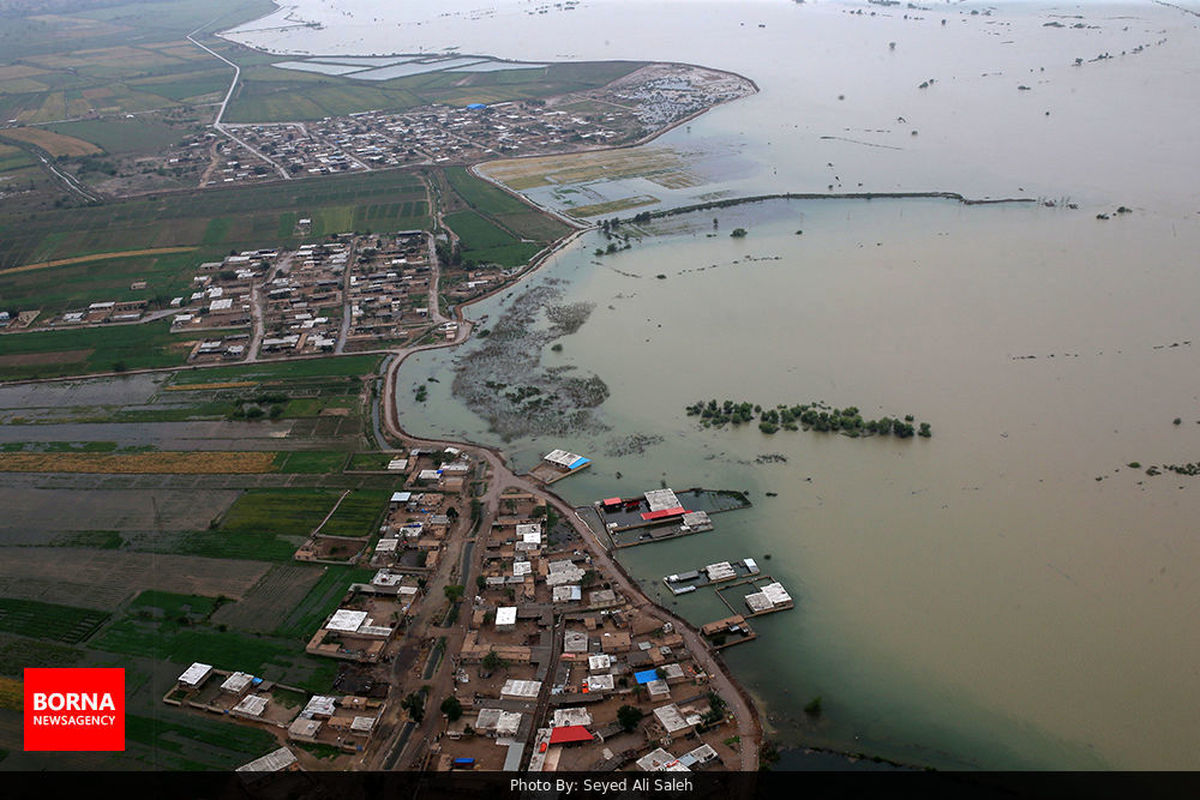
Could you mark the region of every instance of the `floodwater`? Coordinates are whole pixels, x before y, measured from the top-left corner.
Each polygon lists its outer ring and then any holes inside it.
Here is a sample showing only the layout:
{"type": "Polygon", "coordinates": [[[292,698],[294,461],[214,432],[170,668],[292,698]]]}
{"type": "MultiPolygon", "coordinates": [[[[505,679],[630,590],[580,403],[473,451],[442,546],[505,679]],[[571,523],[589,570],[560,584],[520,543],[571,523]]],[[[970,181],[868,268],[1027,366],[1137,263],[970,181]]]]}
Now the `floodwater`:
{"type": "MultiPolygon", "coordinates": [[[[542,361],[600,375],[612,392],[601,408],[609,433],[505,443],[518,466],[559,445],[596,458],[595,467],[555,486],[576,503],[668,485],[748,489],[755,507],[717,516],[714,532],[622,552],[629,570],[695,623],[729,613],[708,590],[670,599],[660,576],[719,560],[753,557],[796,596],[798,608],[755,621],[759,640],[727,651],[727,660],[764,706],[780,738],[924,764],[994,768],[1197,768],[1200,643],[1192,633],[1200,601],[1200,545],[1194,537],[1200,482],[1171,472],[1149,477],[1146,466],[1194,462],[1200,454],[1195,256],[1200,244],[1200,113],[1198,17],[1159,4],[998,5],[989,17],[962,6],[923,13],[863,4],[627,2],[619,31],[596,33],[614,4],[597,2],[568,13],[526,16],[520,3],[444,18],[413,3],[396,22],[416,47],[528,59],[618,57],[676,59],[736,70],[760,83],[761,94],[716,110],[654,142],[692,154],[701,185],[669,191],[642,178],[587,185],[608,198],[652,193],[668,205],[779,191],[946,190],[976,197],[1041,197],[1059,203],[969,207],[946,200],[778,201],[672,218],[628,251],[594,259],[602,235],[590,232],[531,280],[562,279],[567,301],[597,304],[588,322],[542,361]],[[853,439],[806,432],[701,429],[683,407],[707,398],[860,406],[865,416],[912,414],[934,426],[931,440],[853,439]],[[605,457],[603,451],[632,432],[665,437],[640,456],[605,457]],[[800,709],[819,694],[824,714],[809,720],[800,709]],[[506,13],[511,34],[497,40],[495,17],[506,13]],[[682,34],[658,40],[667,16],[682,34]]],[[[439,352],[414,357],[400,372],[402,422],[414,432],[499,443],[448,391],[455,353],[439,352]],[[409,387],[432,376],[427,404],[411,405],[409,387]]],[[[319,52],[387,52],[352,1],[350,22],[337,24],[325,5],[301,3],[298,15],[327,13],[325,30],[262,33],[251,41],[319,52]]],[[[472,316],[499,316],[517,290],[472,308],[472,316]]]]}

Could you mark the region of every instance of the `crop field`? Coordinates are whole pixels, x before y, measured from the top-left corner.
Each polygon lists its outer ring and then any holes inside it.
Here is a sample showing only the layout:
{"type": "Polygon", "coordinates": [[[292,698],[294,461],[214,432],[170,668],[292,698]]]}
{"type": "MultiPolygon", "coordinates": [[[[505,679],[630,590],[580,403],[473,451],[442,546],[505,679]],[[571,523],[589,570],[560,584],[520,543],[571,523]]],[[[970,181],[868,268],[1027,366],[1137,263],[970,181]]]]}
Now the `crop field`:
{"type": "Polygon", "coordinates": [[[489,163],[479,168],[483,173],[516,191],[551,185],[566,186],[594,181],[638,177],[650,178],[665,173],[678,173],[686,167],[682,154],[672,149],[660,147],[641,147],[643,148],[591,152],[569,155],[503,160],[489,163]]]}
{"type": "Polygon", "coordinates": [[[78,605],[105,611],[113,610],[132,595],[146,589],[181,592],[212,597],[241,598],[266,572],[269,565],[247,561],[232,562],[178,555],[122,551],[57,548],[48,553],[45,548],[9,547],[0,551],[0,592],[7,596],[13,596],[12,585],[20,589],[40,584],[48,590],[41,597],[73,597],[78,605]]]}
{"type": "Polygon", "coordinates": [[[33,159],[23,150],[16,146],[0,144],[0,173],[10,172],[16,170],[26,168],[35,164],[33,159]]]}
{"type": "MultiPolygon", "coordinates": [[[[47,122],[96,114],[118,114],[174,107],[180,102],[212,95],[228,86],[233,70],[183,38],[201,25],[212,30],[269,13],[274,7],[264,0],[209,0],[203,3],[128,3],[74,13],[26,17],[0,16],[0,51],[6,59],[21,59],[21,64],[0,65],[0,116],[28,123],[47,122]]],[[[244,49],[248,61],[253,59],[253,50],[244,49]]]]}
{"type": "Polygon", "coordinates": [[[523,242],[474,211],[467,210],[445,215],[444,222],[460,237],[464,265],[494,263],[507,267],[524,266],[543,246],[541,242],[523,242]]]}
{"type": "Polygon", "coordinates": [[[92,143],[111,154],[119,154],[131,152],[155,152],[184,138],[186,132],[162,123],[143,118],[90,120],[49,125],[45,129],[92,143]]]}
{"type": "Polygon", "coordinates": [[[650,195],[639,195],[605,202],[579,206],[568,209],[567,213],[574,217],[585,218],[607,215],[635,208],[659,203],[659,199],[650,195]]]}
{"type": "Polygon", "coordinates": [[[83,650],[70,646],[5,634],[0,634],[0,675],[21,676],[25,668],[48,667],[68,667],[76,665],[85,655],[83,650]]]}
{"type": "Polygon", "coordinates": [[[418,175],[392,170],[359,175],[333,176],[316,181],[296,181],[141,197],[95,206],[30,213],[15,209],[0,213],[0,268],[92,254],[165,247],[206,245],[221,250],[294,245],[355,229],[356,220],[376,231],[427,228],[430,223],[424,185],[418,175]],[[297,212],[314,220],[311,232],[305,238],[294,235],[297,212]],[[370,222],[370,207],[387,206],[387,213],[370,222]]]}
{"type": "Polygon", "coordinates": [[[55,453],[0,453],[0,472],[79,473],[118,474],[254,474],[274,471],[275,452],[193,451],[164,452],[118,453],[59,452],[55,453]]]}
{"type": "Polygon", "coordinates": [[[498,222],[521,237],[544,242],[554,241],[570,232],[570,228],[558,220],[535,209],[488,182],[475,177],[462,167],[451,167],[444,170],[445,178],[463,201],[474,210],[498,222]]]}
{"type": "Polygon", "coordinates": [[[246,671],[265,678],[303,686],[310,684],[317,688],[327,690],[331,677],[329,668],[297,649],[294,641],[243,634],[229,630],[221,631],[205,623],[183,624],[174,619],[152,619],[132,613],[114,622],[89,643],[89,647],[103,651],[142,657],[184,665],[197,661],[211,664],[221,669],[246,671]]]}
{"type": "Polygon", "coordinates": [[[6,709],[20,711],[23,709],[23,682],[17,679],[0,677],[0,709],[6,709]]]}
{"type": "Polygon", "coordinates": [[[219,604],[217,599],[198,595],[187,595],[157,590],[144,590],[129,604],[128,611],[148,619],[173,620],[181,623],[186,618],[188,625],[205,621],[215,611],[219,604]]]}
{"type": "Polygon", "coordinates": [[[235,502],[217,528],[184,534],[169,545],[171,552],[221,559],[246,559],[256,561],[290,562],[296,549],[332,509],[341,492],[331,490],[282,489],[247,490],[235,502]]]}
{"type": "Polygon", "coordinates": [[[304,71],[281,69],[269,65],[278,58],[261,61],[261,66],[246,68],[247,60],[241,54],[225,54],[243,67],[243,82],[228,110],[226,119],[231,122],[279,122],[311,120],[374,109],[396,112],[428,104],[465,105],[476,102],[490,103],[553,96],[600,87],[645,65],[633,62],[590,62],[579,64],[554,64],[542,69],[505,70],[489,72],[428,72],[380,81],[365,81],[349,76],[336,76],[304,71]]]}
{"type": "Polygon", "coordinates": [[[378,471],[385,470],[390,462],[397,457],[402,457],[400,453],[366,452],[352,454],[346,470],[351,471],[378,471]]]}
{"type": "Polygon", "coordinates": [[[86,640],[110,617],[108,613],[90,609],[18,599],[0,598],[0,631],[36,638],[48,639],[69,644],[77,644],[86,640]]]}
{"type": "Polygon", "coordinates": [[[364,537],[376,532],[378,523],[386,508],[391,492],[379,490],[355,490],[344,498],[337,509],[321,529],[320,534],[332,536],[349,536],[364,537]]]}
{"type": "Polygon", "coordinates": [[[492,223],[475,211],[461,211],[445,216],[445,223],[459,236],[464,252],[504,246],[519,242],[516,237],[492,223]]]}
{"type": "Polygon", "coordinates": [[[82,257],[22,266],[0,271],[0,296],[5,303],[24,308],[41,308],[44,315],[83,308],[94,302],[139,300],[158,301],[164,305],[171,298],[191,291],[196,265],[202,261],[220,257],[223,251],[212,249],[199,251],[191,246],[121,254],[102,254],[97,258],[82,257]],[[136,281],[146,281],[146,289],[133,290],[129,287],[136,281]]]}
{"type": "MultiPolygon", "coordinates": [[[[193,530],[205,528],[217,516],[232,504],[240,492],[233,489],[194,489],[183,494],[171,489],[98,488],[84,491],[74,488],[41,488],[0,485],[0,505],[6,512],[0,519],[0,541],[18,541],[22,544],[52,544],[57,547],[110,548],[124,534],[193,530]]],[[[98,475],[90,481],[99,488],[110,481],[131,483],[141,479],[98,475]]],[[[34,595],[28,598],[53,601],[53,596],[34,595]]]]}
{"type": "MultiPolygon", "coordinates": [[[[0,337],[0,380],[51,377],[182,365],[200,334],[171,334],[169,319],[145,324],[8,334],[0,337]]],[[[205,330],[204,335],[220,335],[205,330]]]]}
{"type": "Polygon", "coordinates": [[[345,566],[329,566],[303,599],[292,608],[274,630],[275,636],[305,641],[312,636],[329,615],[337,608],[351,583],[366,583],[373,576],[374,570],[357,569],[345,566]]]}
{"type": "Polygon", "coordinates": [[[277,453],[274,466],[276,471],[283,473],[296,474],[324,474],[340,471],[347,458],[346,452],[311,451],[295,451],[277,453]]]}
{"type": "Polygon", "coordinates": [[[262,362],[250,365],[211,368],[200,372],[177,372],[170,387],[178,390],[195,389],[197,384],[203,384],[215,381],[232,381],[247,385],[251,383],[263,386],[271,386],[284,383],[293,384],[341,379],[339,385],[346,386],[346,378],[375,373],[382,359],[378,354],[312,359],[282,363],[262,362]]]}
{"type": "Polygon", "coordinates": [[[178,714],[150,717],[127,713],[125,723],[125,732],[129,756],[142,761],[152,768],[166,770],[230,770],[276,748],[277,742],[270,733],[262,729],[188,715],[178,714]]]}
{"type": "Polygon", "coordinates": [[[83,156],[101,152],[99,147],[86,141],[73,137],[42,128],[12,128],[4,130],[0,136],[6,139],[27,143],[39,148],[56,157],[62,156],[66,157],[83,156]]]}
{"type": "MultiPolygon", "coordinates": [[[[224,624],[237,629],[253,633],[270,633],[280,626],[280,620],[294,613],[323,575],[325,570],[317,566],[297,564],[279,564],[272,567],[266,574],[239,602],[224,604],[211,616],[212,624],[224,624]]],[[[281,632],[276,635],[288,635],[281,632]]]]}
{"type": "Polygon", "coordinates": [[[306,536],[317,527],[334,506],[341,493],[334,491],[295,489],[265,489],[246,491],[234,504],[219,527],[222,531],[233,534],[270,530],[279,535],[289,536],[306,536]]]}

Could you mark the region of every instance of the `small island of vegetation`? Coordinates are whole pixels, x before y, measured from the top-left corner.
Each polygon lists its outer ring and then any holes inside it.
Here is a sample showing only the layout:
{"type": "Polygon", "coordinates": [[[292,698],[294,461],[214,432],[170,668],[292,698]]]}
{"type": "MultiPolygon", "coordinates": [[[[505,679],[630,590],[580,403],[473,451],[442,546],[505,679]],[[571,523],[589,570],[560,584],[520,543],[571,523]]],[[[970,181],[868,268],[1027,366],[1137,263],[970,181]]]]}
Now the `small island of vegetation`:
{"type": "Polygon", "coordinates": [[[787,430],[814,430],[820,432],[838,432],[853,438],[874,435],[890,435],[902,438],[917,436],[928,438],[933,437],[930,423],[920,422],[914,426],[915,418],[911,415],[865,420],[855,405],[839,409],[820,402],[795,405],[780,404],[772,408],[765,408],[760,405],[745,401],[737,402],[727,399],[720,405],[715,398],[706,402],[702,400],[686,407],[687,416],[699,416],[703,427],[721,427],[727,424],[737,425],[753,423],[757,415],[760,430],[766,434],[775,434],[781,427],[787,430]]]}

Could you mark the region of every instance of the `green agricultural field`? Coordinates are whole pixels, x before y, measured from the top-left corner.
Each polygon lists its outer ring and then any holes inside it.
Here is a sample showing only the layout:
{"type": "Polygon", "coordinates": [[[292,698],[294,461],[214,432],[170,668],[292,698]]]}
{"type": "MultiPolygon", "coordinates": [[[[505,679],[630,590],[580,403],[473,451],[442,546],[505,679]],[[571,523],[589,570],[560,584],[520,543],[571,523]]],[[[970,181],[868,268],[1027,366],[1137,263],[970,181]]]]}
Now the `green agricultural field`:
{"type": "Polygon", "coordinates": [[[556,64],[543,69],[513,70],[471,73],[432,72],[380,81],[365,81],[347,76],[335,76],[277,68],[269,64],[282,58],[256,59],[258,66],[247,68],[248,60],[241,52],[227,55],[242,66],[242,84],[227,112],[226,119],[231,122],[277,122],[310,120],[373,109],[398,112],[429,104],[465,105],[475,102],[495,103],[505,101],[547,97],[600,87],[643,66],[642,62],[590,62],[582,64],[556,64]]]}
{"type": "Polygon", "coordinates": [[[6,634],[0,634],[0,675],[11,676],[20,676],[24,668],[47,667],[68,667],[77,665],[85,656],[84,650],[66,645],[6,634]]]}
{"type": "Polygon", "coordinates": [[[568,234],[571,228],[550,215],[541,212],[486,181],[476,177],[461,167],[449,167],[444,170],[444,174],[456,193],[473,209],[489,217],[522,237],[542,242],[554,241],[568,234]]]}
{"type": "Polygon", "coordinates": [[[340,492],[328,490],[290,489],[247,490],[232,506],[220,526],[220,530],[229,535],[253,534],[268,531],[280,536],[306,536],[321,523],[337,502],[340,492]]]}
{"type": "Polygon", "coordinates": [[[22,149],[14,146],[6,145],[0,145],[0,173],[6,173],[26,168],[35,165],[33,159],[22,149]]]}
{"type": "Polygon", "coordinates": [[[520,243],[517,238],[488,220],[475,211],[462,211],[444,216],[445,223],[460,237],[465,259],[471,251],[499,247],[520,243]]]}
{"type": "Polygon", "coordinates": [[[331,613],[336,610],[351,583],[365,583],[370,581],[375,571],[341,566],[330,566],[302,601],[290,611],[285,619],[274,632],[276,636],[304,641],[308,640],[331,613]]]}
{"type": "Polygon", "coordinates": [[[325,474],[340,471],[347,458],[346,453],[340,452],[312,451],[280,452],[276,457],[275,470],[282,473],[325,474]]]}
{"type": "Polygon", "coordinates": [[[150,717],[133,714],[126,714],[125,731],[129,755],[144,761],[155,769],[188,770],[230,770],[276,747],[278,743],[270,733],[262,729],[178,713],[163,711],[162,716],[150,717]]]}
{"type": "Polygon", "coordinates": [[[0,304],[23,308],[41,308],[44,316],[71,309],[81,309],[94,302],[107,301],[147,300],[152,305],[165,307],[171,298],[191,292],[197,264],[219,258],[228,250],[203,248],[186,252],[143,255],[120,258],[106,258],[55,267],[0,273],[0,304]],[[134,281],[147,281],[145,290],[131,290],[134,281]]]}
{"type": "MultiPolygon", "coordinates": [[[[10,380],[119,371],[127,369],[165,367],[181,364],[189,352],[197,334],[171,334],[169,319],[151,323],[70,330],[17,333],[0,336],[0,380],[10,380]]],[[[220,335],[207,330],[204,335],[220,335]]]]}
{"type": "Polygon", "coordinates": [[[222,669],[247,671],[257,676],[327,692],[333,671],[322,662],[303,653],[292,640],[248,635],[203,624],[183,625],[173,620],[156,621],[134,616],[127,616],[110,625],[88,645],[97,650],[155,659],[185,665],[197,660],[222,669]]]}
{"type": "Polygon", "coordinates": [[[109,617],[108,613],[94,610],[27,600],[0,598],[0,631],[72,644],[83,642],[97,630],[109,617]]]}
{"type": "Polygon", "coordinates": [[[70,52],[132,44],[147,44],[183,40],[188,33],[202,26],[207,30],[219,30],[261,17],[276,9],[269,0],[206,0],[202,3],[158,2],[127,3],[53,16],[0,16],[0,50],[7,59],[16,60],[47,53],[70,52]]]}
{"type": "Polygon", "coordinates": [[[129,605],[128,612],[147,619],[182,621],[186,619],[188,625],[206,621],[219,605],[220,600],[197,595],[184,595],[155,590],[144,590],[129,605]]]}
{"type": "Polygon", "coordinates": [[[376,355],[358,355],[304,360],[281,363],[260,362],[252,365],[224,367],[177,373],[173,380],[173,385],[181,387],[193,384],[207,384],[215,382],[233,382],[254,381],[263,385],[344,378],[376,373],[383,357],[376,355]]]}
{"type": "Polygon", "coordinates": [[[165,545],[167,552],[221,558],[284,562],[290,562],[297,547],[329,513],[341,492],[332,490],[282,489],[247,490],[231,507],[217,528],[182,534],[165,545]]]}
{"type": "Polygon", "coordinates": [[[397,453],[355,453],[351,457],[346,469],[350,471],[378,471],[385,470],[393,458],[402,457],[397,453]]]}
{"type": "Polygon", "coordinates": [[[153,153],[185,138],[187,132],[156,121],[143,118],[129,119],[117,119],[93,120],[54,124],[46,126],[50,130],[90,142],[113,154],[136,152],[153,153]]]}
{"type": "Polygon", "coordinates": [[[355,229],[357,219],[374,231],[428,228],[430,221],[424,186],[418,175],[394,170],[325,178],[139,197],[103,205],[29,213],[17,208],[0,209],[0,268],[86,255],[162,247],[207,245],[225,250],[275,246],[293,247],[305,241],[355,229]],[[313,219],[312,233],[305,237],[296,237],[290,224],[298,212],[313,219]],[[367,226],[371,206],[387,205],[390,213],[367,226]]]}
{"type": "Polygon", "coordinates": [[[367,536],[376,532],[379,523],[387,507],[391,492],[379,490],[355,490],[345,497],[334,513],[322,528],[321,533],[325,535],[348,536],[367,536]]]}
{"type": "Polygon", "coordinates": [[[486,264],[493,263],[506,267],[517,267],[524,266],[543,248],[542,244],[534,242],[517,242],[507,245],[464,252],[464,263],[486,264]]]}

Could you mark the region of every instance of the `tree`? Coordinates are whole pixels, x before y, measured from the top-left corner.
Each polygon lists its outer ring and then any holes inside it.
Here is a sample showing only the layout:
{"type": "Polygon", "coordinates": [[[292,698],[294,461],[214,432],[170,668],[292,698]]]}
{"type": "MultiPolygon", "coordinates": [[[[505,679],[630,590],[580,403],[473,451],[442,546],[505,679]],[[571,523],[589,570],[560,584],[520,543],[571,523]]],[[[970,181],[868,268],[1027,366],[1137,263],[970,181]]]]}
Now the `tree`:
{"type": "Polygon", "coordinates": [[[629,705],[622,705],[617,712],[617,719],[618,723],[625,732],[630,732],[634,730],[645,714],[637,707],[629,705]]]}
{"type": "Polygon", "coordinates": [[[508,662],[493,650],[489,650],[489,652],[485,655],[481,661],[481,666],[488,672],[492,672],[508,667],[508,662]]]}
{"type": "Polygon", "coordinates": [[[456,697],[450,696],[441,701],[440,709],[451,722],[458,720],[462,715],[463,710],[460,702],[456,697]]]}
{"type": "Polygon", "coordinates": [[[402,709],[407,711],[412,721],[419,723],[423,719],[424,707],[424,699],[422,695],[415,693],[410,693],[401,700],[400,705],[402,709]]]}
{"type": "Polygon", "coordinates": [[[448,585],[444,587],[444,594],[449,601],[456,604],[462,597],[465,591],[465,587],[462,585],[448,585]]]}

